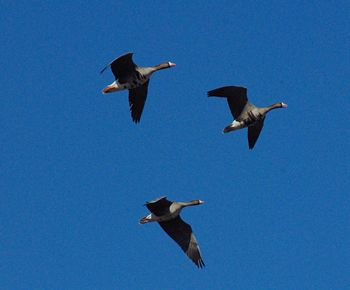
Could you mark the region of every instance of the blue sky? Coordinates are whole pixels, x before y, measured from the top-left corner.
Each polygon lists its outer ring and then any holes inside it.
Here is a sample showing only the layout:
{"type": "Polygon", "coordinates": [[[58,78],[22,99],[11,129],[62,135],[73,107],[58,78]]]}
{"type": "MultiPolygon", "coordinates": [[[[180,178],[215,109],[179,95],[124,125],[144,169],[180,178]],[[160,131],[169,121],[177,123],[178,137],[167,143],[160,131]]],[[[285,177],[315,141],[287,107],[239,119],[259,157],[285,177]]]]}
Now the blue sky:
{"type": "Polygon", "coordinates": [[[2,43],[0,47],[1,79],[1,96],[0,245],[0,289],[311,289],[350,289],[349,167],[350,59],[350,3],[346,1],[203,1],[105,1],[51,1],[1,1],[0,18],[2,43]],[[203,199],[207,203],[183,211],[182,217],[191,224],[200,244],[206,267],[199,271],[157,224],[138,225],[139,218],[147,213],[144,202],[164,195],[173,200],[203,199]],[[126,91],[102,96],[101,89],[114,80],[111,71],[99,76],[100,70],[111,60],[128,51],[134,52],[134,61],[141,66],[154,65],[164,61],[176,62],[177,67],[156,73],[150,83],[148,97],[141,121],[137,126],[131,122],[126,91]],[[251,102],[262,106],[282,101],[289,105],[288,109],[271,112],[254,150],[248,150],[246,130],[223,135],[220,131],[233,120],[223,98],[207,98],[206,91],[225,85],[246,85],[251,102]]]}

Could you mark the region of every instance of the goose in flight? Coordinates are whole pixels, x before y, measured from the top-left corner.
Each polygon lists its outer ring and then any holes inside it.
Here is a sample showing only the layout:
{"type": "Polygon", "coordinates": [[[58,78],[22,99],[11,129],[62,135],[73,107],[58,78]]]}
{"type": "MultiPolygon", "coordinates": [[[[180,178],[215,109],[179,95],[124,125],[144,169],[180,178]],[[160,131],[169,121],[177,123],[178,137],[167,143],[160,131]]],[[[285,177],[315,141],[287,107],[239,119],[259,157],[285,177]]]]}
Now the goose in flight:
{"type": "Polygon", "coordinates": [[[253,149],[256,142],[263,127],[265,118],[267,113],[273,109],[282,108],[286,108],[287,104],[281,102],[265,107],[258,107],[251,103],[249,101],[247,97],[247,89],[243,87],[233,86],[226,86],[219,88],[215,89],[208,92],[209,97],[213,96],[222,97],[226,98],[231,112],[234,119],[234,121],[223,129],[223,133],[226,133],[243,128],[248,127],[248,137],[249,149],[253,149]]]}
{"type": "Polygon", "coordinates": [[[181,202],[169,201],[165,196],[149,202],[145,204],[152,213],[140,219],[140,224],[144,224],[150,222],[158,222],[162,228],[182,249],[185,253],[195,264],[198,268],[202,268],[205,265],[202,259],[199,247],[190,225],[183,221],[179,214],[184,207],[203,204],[203,200],[194,200],[187,202],[181,202]]]}
{"type": "Polygon", "coordinates": [[[109,93],[127,89],[129,92],[129,104],[132,120],[136,123],[140,122],[141,115],[146,101],[149,81],[152,74],[157,71],[175,66],[177,64],[170,62],[165,62],[155,66],[149,67],[140,67],[135,64],[132,59],[133,53],[127,53],[114,60],[101,71],[101,75],[108,67],[110,67],[115,77],[115,81],[103,89],[103,93],[109,93]]]}

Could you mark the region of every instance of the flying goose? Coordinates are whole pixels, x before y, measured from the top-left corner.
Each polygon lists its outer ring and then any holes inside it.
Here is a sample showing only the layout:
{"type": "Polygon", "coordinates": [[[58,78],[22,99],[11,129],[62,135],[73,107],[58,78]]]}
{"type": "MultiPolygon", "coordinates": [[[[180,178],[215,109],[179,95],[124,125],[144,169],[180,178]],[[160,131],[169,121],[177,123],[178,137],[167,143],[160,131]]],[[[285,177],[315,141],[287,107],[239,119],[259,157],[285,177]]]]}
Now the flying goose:
{"type": "Polygon", "coordinates": [[[179,214],[184,207],[198,205],[204,202],[201,200],[194,200],[187,202],[180,202],[170,201],[165,197],[161,197],[153,201],[148,202],[145,204],[152,213],[140,219],[139,223],[144,224],[150,222],[158,222],[162,228],[182,249],[191,260],[195,263],[197,267],[201,268],[205,265],[202,259],[199,247],[196,239],[192,231],[191,226],[182,220],[179,214]]]}
{"type": "Polygon", "coordinates": [[[208,96],[226,97],[230,109],[233,116],[234,120],[233,122],[223,129],[223,133],[226,133],[243,128],[248,127],[248,137],[249,149],[253,149],[256,142],[263,127],[266,114],[270,111],[274,109],[281,108],[286,108],[287,104],[281,102],[265,107],[257,107],[253,104],[248,101],[247,94],[247,89],[243,87],[233,86],[227,86],[212,90],[208,92],[208,96]]]}
{"type": "Polygon", "coordinates": [[[116,80],[112,83],[103,89],[103,93],[109,93],[126,89],[129,90],[129,103],[132,119],[137,124],[140,120],[141,116],[147,96],[149,80],[152,74],[157,71],[175,66],[177,64],[170,62],[165,62],[152,67],[140,67],[135,64],[132,59],[133,53],[128,53],[119,57],[106,66],[101,72],[101,75],[110,66],[116,80]]]}

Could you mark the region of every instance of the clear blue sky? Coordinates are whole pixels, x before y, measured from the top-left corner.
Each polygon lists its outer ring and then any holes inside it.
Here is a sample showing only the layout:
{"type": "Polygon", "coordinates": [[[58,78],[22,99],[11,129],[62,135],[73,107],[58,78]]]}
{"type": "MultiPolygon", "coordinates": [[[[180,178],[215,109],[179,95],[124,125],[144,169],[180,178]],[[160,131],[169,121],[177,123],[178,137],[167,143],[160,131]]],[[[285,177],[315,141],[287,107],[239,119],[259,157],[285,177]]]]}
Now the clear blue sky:
{"type": "Polygon", "coordinates": [[[350,184],[349,180],[350,52],[350,5],[348,1],[176,1],[101,1],[31,1],[1,1],[0,17],[1,31],[0,61],[2,70],[0,116],[1,123],[0,218],[0,289],[153,289],[350,289],[350,184]],[[139,218],[148,213],[143,202],[165,195],[172,200],[204,199],[206,204],[184,210],[182,215],[192,226],[200,244],[206,267],[199,271],[157,224],[138,225],[139,218]],[[132,50],[136,64],[145,66],[167,61],[175,62],[177,67],[154,74],[150,83],[148,99],[139,125],[132,123],[128,108],[127,91],[102,96],[101,89],[114,80],[111,71],[99,76],[100,71],[111,59],[132,50]],[[220,131],[233,120],[224,100],[205,96],[207,91],[223,85],[247,86],[251,101],[260,106],[282,101],[289,105],[288,109],[272,111],[268,116],[262,133],[253,151],[248,150],[246,130],[223,135],[220,131]]]}

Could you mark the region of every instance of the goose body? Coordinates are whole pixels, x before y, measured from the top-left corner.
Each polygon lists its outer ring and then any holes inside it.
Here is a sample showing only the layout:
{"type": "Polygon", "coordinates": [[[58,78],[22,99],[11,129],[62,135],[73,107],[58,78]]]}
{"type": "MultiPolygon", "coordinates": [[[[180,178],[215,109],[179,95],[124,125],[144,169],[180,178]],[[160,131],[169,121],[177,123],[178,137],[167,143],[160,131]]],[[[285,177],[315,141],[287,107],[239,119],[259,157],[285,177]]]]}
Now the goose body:
{"type": "Polygon", "coordinates": [[[270,111],[274,109],[287,107],[287,104],[281,102],[265,107],[258,107],[248,101],[247,94],[247,89],[243,87],[231,86],[227,86],[212,90],[208,92],[208,96],[226,97],[231,112],[234,119],[232,123],[227,126],[223,129],[223,133],[227,133],[233,131],[248,127],[248,139],[249,149],[253,149],[263,127],[266,114],[270,111]]]}
{"type": "Polygon", "coordinates": [[[200,200],[193,200],[189,202],[179,202],[169,201],[165,196],[149,202],[145,204],[151,212],[150,214],[140,219],[140,224],[144,224],[150,222],[158,222],[162,228],[182,249],[191,260],[195,263],[197,267],[202,268],[204,264],[197,241],[192,231],[191,226],[182,220],[180,216],[180,213],[184,207],[198,205],[204,202],[200,200]]]}
{"type": "Polygon", "coordinates": [[[104,68],[101,72],[102,73],[110,66],[115,77],[115,81],[103,89],[103,93],[110,93],[125,90],[129,90],[129,104],[132,120],[137,124],[140,120],[147,96],[149,81],[152,74],[157,71],[175,66],[177,64],[170,62],[165,62],[152,67],[140,67],[135,64],[132,59],[133,53],[127,53],[117,58],[104,68]]]}

